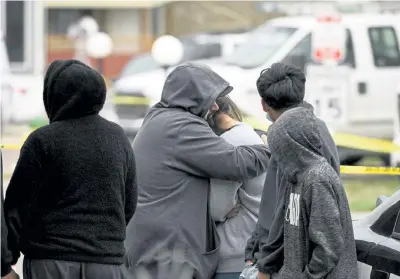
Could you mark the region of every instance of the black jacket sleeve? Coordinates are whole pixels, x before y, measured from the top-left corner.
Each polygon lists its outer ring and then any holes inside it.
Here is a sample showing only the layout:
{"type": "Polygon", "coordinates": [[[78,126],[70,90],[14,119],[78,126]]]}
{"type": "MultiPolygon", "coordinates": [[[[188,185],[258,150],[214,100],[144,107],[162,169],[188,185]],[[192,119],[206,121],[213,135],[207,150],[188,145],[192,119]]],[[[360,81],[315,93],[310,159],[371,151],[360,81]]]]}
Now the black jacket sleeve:
{"type": "Polygon", "coordinates": [[[2,157],[0,152],[0,176],[1,198],[1,277],[5,276],[11,272],[11,269],[12,255],[8,248],[8,243],[7,239],[8,235],[8,231],[5,219],[4,212],[4,208],[3,187],[3,174],[2,157]]]}
{"type": "Polygon", "coordinates": [[[127,225],[134,214],[137,204],[137,194],[138,190],[137,185],[136,168],[135,157],[132,149],[131,147],[129,151],[128,169],[127,178],[125,186],[125,217],[126,225],[127,225]]]}
{"type": "Polygon", "coordinates": [[[43,187],[45,182],[44,175],[41,163],[45,153],[39,139],[32,133],[25,142],[21,149],[19,158],[6,192],[5,204],[4,205],[5,215],[9,231],[8,240],[9,248],[12,254],[12,264],[16,263],[20,255],[20,238],[23,228],[28,223],[30,210],[32,205],[33,195],[43,187]]]}

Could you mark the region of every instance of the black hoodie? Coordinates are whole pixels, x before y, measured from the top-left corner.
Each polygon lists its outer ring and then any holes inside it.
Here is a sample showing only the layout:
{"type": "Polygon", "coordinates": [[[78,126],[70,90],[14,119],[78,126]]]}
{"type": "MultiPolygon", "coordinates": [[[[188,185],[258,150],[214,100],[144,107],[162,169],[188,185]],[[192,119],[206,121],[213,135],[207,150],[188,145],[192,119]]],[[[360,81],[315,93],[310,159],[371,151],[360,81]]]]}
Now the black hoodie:
{"type": "Polygon", "coordinates": [[[32,132],[22,147],[18,161],[6,193],[5,212],[9,227],[9,245],[13,255],[13,264],[17,261],[20,251],[29,259],[52,259],[112,264],[123,264],[125,228],[136,208],[137,188],[136,190],[135,159],[129,141],[121,127],[104,119],[98,115],[104,104],[106,92],[105,82],[99,73],[79,61],[54,61],[49,67],[45,77],[43,99],[50,124],[32,132]]]}
{"type": "Polygon", "coordinates": [[[2,160],[1,149],[0,151],[0,177],[1,199],[1,277],[5,276],[10,273],[11,269],[11,265],[12,259],[11,254],[8,248],[8,240],[7,242],[8,231],[4,215],[4,209],[3,188],[3,181],[2,177],[3,175],[2,160]]]}
{"type": "MultiPolygon", "coordinates": [[[[321,153],[322,142],[318,127],[318,122],[311,110],[303,108],[294,108],[284,113],[270,128],[268,132],[268,142],[272,155],[289,183],[286,189],[284,197],[284,261],[277,278],[282,279],[302,278],[306,279],[352,279],[357,278],[357,261],[355,244],[350,211],[345,191],[338,175],[321,153]]],[[[260,271],[265,273],[261,260],[258,265],[260,271]]]]}

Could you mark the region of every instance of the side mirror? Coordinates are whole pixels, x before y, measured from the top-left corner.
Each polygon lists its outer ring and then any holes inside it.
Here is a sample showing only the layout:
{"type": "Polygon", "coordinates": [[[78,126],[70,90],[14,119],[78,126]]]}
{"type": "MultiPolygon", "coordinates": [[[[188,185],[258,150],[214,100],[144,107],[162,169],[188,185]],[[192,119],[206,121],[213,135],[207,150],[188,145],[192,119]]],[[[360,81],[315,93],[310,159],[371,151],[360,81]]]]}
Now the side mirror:
{"type": "Polygon", "coordinates": [[[375,270],[377,269],[372,269],[370,276],[370,279],[388,279],[390,278],[390,274],[386,272],[375,270]]]}
{"type": "Polygon", "coordinates": [[[390,278],[390,274],[386,272],[377,270],[376,269],[372,269],[371,274],[370,279],[388,279],[390,278]]]}
{"type": "Polygon", "coordinates": [[[399,211],[397,218],[394,228],[392,235],[392,238],[399,240],[400,240],[400,213],[399,211]]]}
{"type": "Polygon", "coordinates": [[[385,201],[385,200],[389,197],[385,196],[382,195],[378,197],[376,201],[376,207],[377,207],[385,201]]]}

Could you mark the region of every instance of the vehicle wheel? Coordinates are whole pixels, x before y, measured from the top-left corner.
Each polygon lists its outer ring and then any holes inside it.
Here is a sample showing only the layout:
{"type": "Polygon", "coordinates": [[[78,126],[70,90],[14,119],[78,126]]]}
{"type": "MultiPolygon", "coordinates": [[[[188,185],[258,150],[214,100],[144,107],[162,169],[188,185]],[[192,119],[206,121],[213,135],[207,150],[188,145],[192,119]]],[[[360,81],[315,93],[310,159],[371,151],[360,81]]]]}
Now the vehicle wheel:
{"type": "Polygon", "coordinates": [[[347,156],[349,157],[341,158],[341,165],[347,165],[351,166],[355,165],[360,162],[363,158],[363,156],[347,156]]]}
{"type": "Polygon", "coordinates": [[[380,155],[380,158],[383,164],[383,166],[388,167],[392,166],[391,165],[391,159],[390,154],[384,154],[380,155]]]}

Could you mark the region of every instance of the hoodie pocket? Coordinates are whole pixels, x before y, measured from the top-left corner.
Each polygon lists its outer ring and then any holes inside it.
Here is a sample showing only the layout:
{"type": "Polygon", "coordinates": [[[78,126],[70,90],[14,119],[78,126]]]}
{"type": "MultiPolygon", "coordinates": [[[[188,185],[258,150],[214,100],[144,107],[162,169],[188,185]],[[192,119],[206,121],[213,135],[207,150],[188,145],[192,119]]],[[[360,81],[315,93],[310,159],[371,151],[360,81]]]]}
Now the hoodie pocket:
{"type": "Polygon", "coordinates": [[[214,221],[212,221],[212,228],[213,244],[208,251],[202,253],[203,269],[207,274],[207,278],[211,278],[212,276],[215,272],[217,268],[220,254],[219,252],[220,248],[220,239],[218,235],[214,221]]]}

